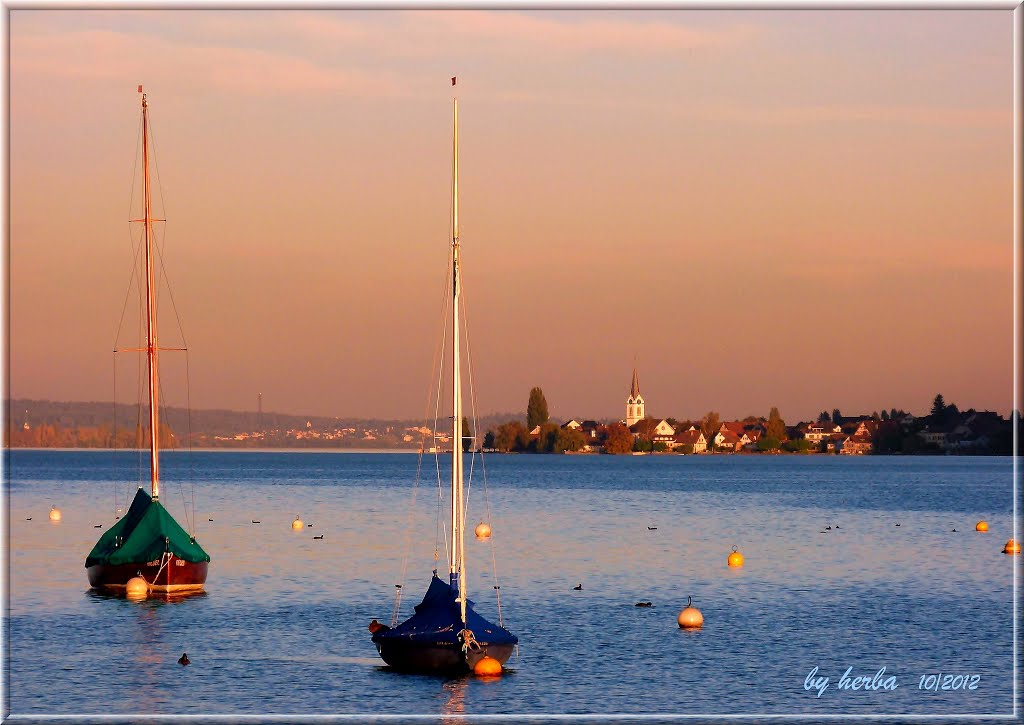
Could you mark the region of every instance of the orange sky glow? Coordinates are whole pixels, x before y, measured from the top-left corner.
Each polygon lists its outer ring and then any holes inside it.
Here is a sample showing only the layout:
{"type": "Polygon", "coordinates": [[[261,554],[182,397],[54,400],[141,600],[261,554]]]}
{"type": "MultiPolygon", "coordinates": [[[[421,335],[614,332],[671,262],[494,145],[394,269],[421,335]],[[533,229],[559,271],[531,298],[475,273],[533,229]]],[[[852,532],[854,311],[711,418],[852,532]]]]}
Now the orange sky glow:
{"type": "MultiPolygon", "coordinates": [[[[531,386],[542,386],[555,417],[621,417],[635,359],[650,415],[696,418],[713,409],[726,418],[766,414],[774,404],[790,423],[838,407],[847,415],[897,407],[924,414],[936,392],[963,408],[1011,411],[1013,299],[1012,10],[678,10],[672,11],[14,10],[9,15],[9,397],[109,401],[113,394],[112,349],[134,259],[129,219],[140,115],[137,83],[148,91],[160,186],[157,211],[167,217],[163,261],[188,345],[192,408],[254,409],[261,391],[265,411],[353,417],[422,418],[439,334],[448,250],[452,74],[459,77],[461,164],[460,227],[478,411],[524,411],[531,386]]],[[[185,404],[183,356],[165,354],[167,404],[185,404]]],[[[117,362],[117,398],[135,399],[135,360],[117,362]]],[[[164,344],[180,341],[169,297],[160,297],[164,344]]],[[[130,301],[123,346],[137,327],[137,304],[130,301]]]]}

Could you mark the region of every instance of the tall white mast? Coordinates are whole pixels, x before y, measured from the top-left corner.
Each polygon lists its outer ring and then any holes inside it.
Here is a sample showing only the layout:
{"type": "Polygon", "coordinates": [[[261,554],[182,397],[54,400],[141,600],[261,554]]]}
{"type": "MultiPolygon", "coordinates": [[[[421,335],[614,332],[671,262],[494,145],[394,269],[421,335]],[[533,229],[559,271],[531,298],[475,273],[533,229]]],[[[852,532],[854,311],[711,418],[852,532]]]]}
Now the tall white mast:
{"type": "Polygon", "coordinates": [[[464,542],[464,528],[462,408],[460,357],[459,313],[460,285],[458,209],[458,116],[457,97],[453,104],[453,166],[452,211],[453,327],[452,343],[453,359],[453,440],[452,463],[452,536],[450,575],[455,577],[458,583],[458,596],[462,621],[466,622],[466,588],[464,542]]]}
{"type": "Polygon", "coordinates": [[[148,107],[146,95],[139,85],[139,91],[142,95],[143,125],[144,193],[144,214],[147,314],[147,351],[150,415],[151,483],[152,499],[159,499],[159,466],[158,443],[159,428],[158,413],[158,351],[155,303],[155,279],[153,259],[153,244],[149,162],[148,131],[148,107]]]}

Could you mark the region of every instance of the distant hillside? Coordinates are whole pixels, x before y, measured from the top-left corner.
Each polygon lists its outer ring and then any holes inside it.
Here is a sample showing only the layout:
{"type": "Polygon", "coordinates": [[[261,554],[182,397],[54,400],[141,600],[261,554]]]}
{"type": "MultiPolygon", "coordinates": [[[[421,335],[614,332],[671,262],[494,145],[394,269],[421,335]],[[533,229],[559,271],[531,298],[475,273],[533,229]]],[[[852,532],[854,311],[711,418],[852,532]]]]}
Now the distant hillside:
{"type": "MultiPolygon", "coordinates": [[[[243,445],[248,446],[285,445],[355,447],[415,447],[419,445],[419,436],[412,433],[413,441],[402,440],[408,429],[423,426],[423,420],[385,419],[299,415],[273,412],[237,411],[218,409],[195,409],[190,412],[181,407],[170,407],[162,410],[162,422],[170,428],[178,441],[185,441],[190,431],[193,443],[204,445],[243,445]],[[311,435],[288,442],[283,434],[288,431],[310,431],[311,435]],[[347,431],[340,437],[315,437],[316,432],[347,431]]],[[[138,425],[145,427],[148,422],[146,409],[133,405],[104,402],[79,402],[14,399],[8,401],[5,437],[13,445],[45,445],[26,433],[44,427],[66,431],[93,431],[88,438],[101,447],[105,436],[116,427],[119,433],[134,431],[138,425]]],[[[504,421],[526,417],[513,413],[484,415],[479,421],[480,435],[504,421]]],[[[438,431],[448,430],[452,422],[443,416],[438,422],[438,431]]],[[[57,440],[74,443],[82,437],[57,436],[57,440]]]]}

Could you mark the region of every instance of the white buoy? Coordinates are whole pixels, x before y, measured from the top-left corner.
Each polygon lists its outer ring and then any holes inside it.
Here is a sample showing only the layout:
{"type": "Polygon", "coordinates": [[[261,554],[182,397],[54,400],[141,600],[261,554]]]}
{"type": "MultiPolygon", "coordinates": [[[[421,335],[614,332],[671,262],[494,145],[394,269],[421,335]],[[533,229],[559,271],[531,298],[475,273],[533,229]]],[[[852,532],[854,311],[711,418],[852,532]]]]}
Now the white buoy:
{"type": "Polygon", "coordinates": [[[474,531],[477,538],[483,540],[488,539],[491,535],[491,527],[486,522],[480,522],[476,527],[474,531]]]}
{"type": "Polygon", "coordinates": [[[126,596],[131,599],[144,599],[148,594],[148,584],[145,579],[140,576],[136,576],[128,580],[126,584],[126,596]]]}
{"type": "Polygon", "coordinates": [[[51,509],[49,513],[49,519],[52,521],[60,521],[62,518],[62,514],[60,510],[54,506],[51,506],[51,509]]]}
{"type": "Polygon", "coordinates": [[[297,515],[291,526],[293,530],[300,530],[304,528],[304,524],[302,520],[297,515]]]}

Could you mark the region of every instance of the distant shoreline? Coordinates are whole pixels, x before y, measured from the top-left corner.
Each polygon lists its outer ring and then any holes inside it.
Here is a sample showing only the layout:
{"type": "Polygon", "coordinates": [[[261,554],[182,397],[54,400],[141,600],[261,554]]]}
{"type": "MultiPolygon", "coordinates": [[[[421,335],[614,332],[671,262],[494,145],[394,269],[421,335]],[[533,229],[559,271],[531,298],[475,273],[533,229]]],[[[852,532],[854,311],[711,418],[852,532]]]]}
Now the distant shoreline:
{"type": "MultiPolygon", "coordinates": [[[[242,453],[328,453],[335,454],[358,453],[396,453],[415,454],[420,451],[413,449],[359,448],[321,448],[311,447],[255,448],[209,447],[199,448],[191,448],[161,449],[160,454],[203,453],[219,453],[223,452],[242,453]]],[[[148,449],[117,448],[119,449],[90,447],[74,448],[40,447],[5,447],[6,451],[50,451],[73,452],[120,453],[124,452],[135,453],[148,453],[148,449]]]]}

